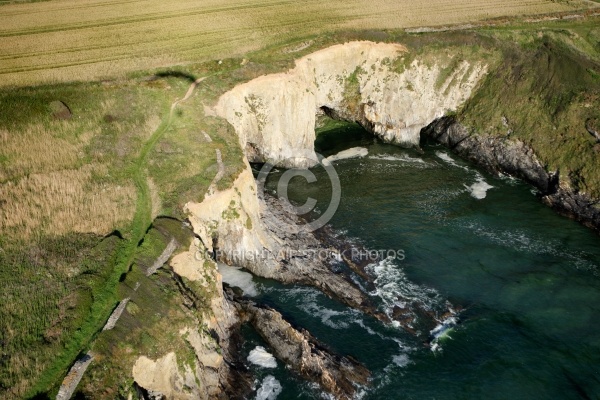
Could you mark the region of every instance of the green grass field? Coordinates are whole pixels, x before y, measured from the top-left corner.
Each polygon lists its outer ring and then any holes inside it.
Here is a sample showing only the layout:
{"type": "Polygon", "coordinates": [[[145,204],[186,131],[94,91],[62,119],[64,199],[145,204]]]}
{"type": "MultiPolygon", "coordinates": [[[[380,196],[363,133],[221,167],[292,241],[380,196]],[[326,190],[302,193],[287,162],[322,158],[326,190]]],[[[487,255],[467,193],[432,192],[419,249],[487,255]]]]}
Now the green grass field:
{"type": "Polygon", "coordinates": [[[189,200],[201,200],[216,171],[215,149],[221,148],[227,168],[223,183],[231,182],[241,169],[241,150],[226,144],[236,142],[230,127],[194,111],[202,106],[197,93],[170,113],[171,103],[185,94],[191,82],[168,71],[160,78],[149,72],[127,81],[108,84],[87,83],[26,88],[2,92],[0,104],[4,105],[0,130],[5,130],[4,165],[0,193],[0,289],[7,297],[0,307],[0,333],[4,354],[0,368],[0,393],[2,397],[19,398],[45,392],[58,383],[76,356],[88,346],[118,300],[118,282],[133,260],[138,245],[157,214],[182,216],[182,205],[189,200]],[[56,98],[68,104],[73,115],[67,120],[54,119],[50,105],[56,98]],[[201,129],[217,135],[212,144],[197,140],[201,129]],[[68,150],[55,157],[40,152],[40,148],[60,151],[64,146],[68,150]],[[113,195],[125,187],[131,194],[124,198],[113,195]],[[29,146],[32,130],[40,143],[29,146]],[[32,180],[44,185],[23,185],[32,180]],[[56,190],[46,190],[49,184],[56,190]]]}

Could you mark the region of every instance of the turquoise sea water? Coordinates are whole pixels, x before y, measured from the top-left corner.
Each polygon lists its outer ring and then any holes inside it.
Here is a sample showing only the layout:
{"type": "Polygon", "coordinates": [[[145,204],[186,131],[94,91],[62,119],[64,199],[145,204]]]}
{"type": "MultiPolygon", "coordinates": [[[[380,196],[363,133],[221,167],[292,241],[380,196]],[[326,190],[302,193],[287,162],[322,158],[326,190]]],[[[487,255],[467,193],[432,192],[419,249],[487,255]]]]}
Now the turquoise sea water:
{"type": "MultiPolygon", "coordinates": [[[[530,187],[516,180],[494,177],[459,159],[440,146],[425,145],[422,153],[379,143],[356,128],[320,135],[315,147],[327,156],[345,148],[357,146],[367,147],[369,154],[364,158],[335,161],[342,188],[340,207],[330,223],[334,230],[369,249],[402,249],[405,255],[403,260],[386,260],[372,267],[373,277],[377,279],[377,290],[372,293],[383,308],[392,306],[396,292],[434,308],[448,301],[462,310],[457,315],[458,322],[438,341],[436,350],[419,338],[362,314],[328,298],[312,287],[287,286],[254,277],[259,294],[256,299],[277,308],[295,324],[304,327],[337,352],[354,356],[373,372],[372,383],[360,393],[366,399],[600,399],[600,237],[594,232],[558,215],[540,203],[530,187]]],[[[248,363],[256,377],[257,390],[267,376],[273,376],[280,386],[271,397],[281,399],[310,399],[324,396],[317,388],[301,381],[279,362],[277,368],[265,368],[248,363]]],[[[316,168],[317,183],[309,184],[301,179],[292,179],[289,189],[290,197],[303,203],[307,196],[318,198],[320,210],[326,208],[330,195],[325,172],[316,168]]],[[[243,328],[246,339],[244,351],[249,352],[259,345],[269,348],[251,328],[243,328]]]]}

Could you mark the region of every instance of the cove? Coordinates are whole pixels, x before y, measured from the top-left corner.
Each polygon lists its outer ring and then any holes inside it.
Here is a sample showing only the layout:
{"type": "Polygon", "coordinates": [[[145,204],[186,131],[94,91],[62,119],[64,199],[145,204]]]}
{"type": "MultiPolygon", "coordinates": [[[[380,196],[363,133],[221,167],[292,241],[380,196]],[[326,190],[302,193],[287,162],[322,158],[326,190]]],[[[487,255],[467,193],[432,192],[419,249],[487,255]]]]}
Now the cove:
{"type": "MultiPolygon", "coordinates": [[[[441,145],[424,143],[420,152],[382,143],[359,128],[345,126],[319,135],[315,150],[328,156],[350,147],[365,147],[369,155],[360,158],[339,160],[334,163],[343,188],[340,206],[330,223],[334,230],[368,249],[402,249],[406,257],[402,260],[385,260],[371,267],[378,286],[370,295],[379,299],[381,308],[393,308],[396,294],[401,294],[430,307],[449,302],[458,308],[458,322],[438,340],[436,349],[411,334],[378,321],[328,298],[313,288],[285,285],[254,277],[258,294],[255,298],[280,310],[295,324],[305,328],[337,352],[354,356],[373,372],[373,382],[363,391],[364,399],[532,399],[578,399],[600,397],[600,252],[597,234],[575,222],[560,216],[540,203],[531,187],[517,180],[492,176],[451,154],[441,145]]],[[[268,375],[274,376],[281,384],[280,399],[321,397],[318,389],[295,378],[280,362],[275,369],[250,365],[259,386],[268,375]]],[[[329,191],[325,172],[316,167],[317,183],[308,184],[301,179],[293,179],[288,188],[289,197],[301,204],[309,197],[316,198],[321,209],[327,206],[329,191]]],[[[244,350],[247,354],[258,345],[265,346],[260,337],[246,328],[244,350]]],[[[276,172],[271,178],[275,190],[277,178],[276,172]]]]}

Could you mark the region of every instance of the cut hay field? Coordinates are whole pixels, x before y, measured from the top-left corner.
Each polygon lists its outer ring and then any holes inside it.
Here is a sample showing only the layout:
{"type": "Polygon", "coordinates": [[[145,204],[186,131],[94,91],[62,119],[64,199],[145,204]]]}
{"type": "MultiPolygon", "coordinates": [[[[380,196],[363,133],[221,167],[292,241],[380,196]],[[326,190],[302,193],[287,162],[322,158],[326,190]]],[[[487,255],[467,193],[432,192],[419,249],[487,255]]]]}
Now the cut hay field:
{"type": "Polygon", "coordinates": [[[298,38],[341,29],[385,29],[458,24],[505,16],[515,16],[568,11],[589,7],[594,4],[588,1],[514,0],[434,0],[426,2],[414,2],[406,0],[336,0],[325,2],[318,0],[297,1],[287,0],[181,0],[173,1],[151,0],[52,0],[40,2],[0,4],[0,86],[18,86],[78,80],[93,80],[118,77],[131,71],[240,55],[252,50],[298,38]]]}

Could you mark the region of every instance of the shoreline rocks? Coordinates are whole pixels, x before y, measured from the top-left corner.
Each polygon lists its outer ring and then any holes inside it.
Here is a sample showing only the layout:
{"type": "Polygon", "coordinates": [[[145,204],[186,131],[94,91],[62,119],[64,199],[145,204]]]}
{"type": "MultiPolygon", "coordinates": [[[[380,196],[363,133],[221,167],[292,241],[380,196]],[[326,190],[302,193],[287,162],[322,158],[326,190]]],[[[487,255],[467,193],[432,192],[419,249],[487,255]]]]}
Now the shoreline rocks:
{"type": "Polygon", "coordinates": [[[269,345],[278,358],[304,379],[317,383],[325,391],[331,394],[337,399],[353,399],[359,386],[368,385],[370,373],[365,367],[353,358],[336,355],[331,352],[307,331],[303,329],[297,329],[284,319],[280,313],[273,309],[265,306],[260,306],[251,301],[239,300],[234,300],[241,319],[250,323],[269,345]]]}
{"type": "Polygon", "coordinates": [[[585,194],[579,193],[568,187],[564,187],[559,184],[559,172],[548,172],[545,167],[536,156],[533,149],[520,141],[508,138],[482,135],[473,135],[453,117],[444,117],[433,121],[430,125],[423,129],[421,135],[432,139],[444,145],[457,154],[485,168],[489,171],[496,174],[502,173],[517,177],[532,185],[540,191],[542,202],[551,207],[561,214],[569,217],[595,230],[600,232],[600,211],[599,202],[595,201],[585,194]]]}

